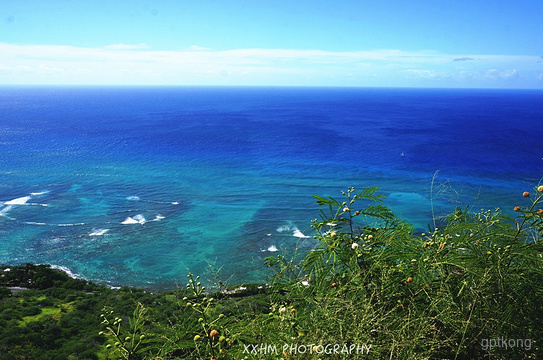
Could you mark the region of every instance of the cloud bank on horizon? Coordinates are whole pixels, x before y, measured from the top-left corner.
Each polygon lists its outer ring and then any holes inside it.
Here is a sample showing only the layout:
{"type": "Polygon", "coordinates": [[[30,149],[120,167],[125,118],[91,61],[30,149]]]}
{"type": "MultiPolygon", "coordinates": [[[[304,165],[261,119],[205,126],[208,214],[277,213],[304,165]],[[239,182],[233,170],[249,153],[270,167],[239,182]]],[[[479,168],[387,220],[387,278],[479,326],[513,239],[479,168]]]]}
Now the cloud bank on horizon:
{"type": "Polygon", "coordinates": [[[0,43],[0,82],[6,84],[54,84],[65,85],[88,84],[133,85],[189,85],[352,86],[410,86],[455,87],[542,87],[543,69],[540,56],[507,55],[445,54],[434,51],[407,51],[387,49],[364,51],[336,51],[281,49],[247,49],[215,50],[193,46],[185,50],[169,51],[152,49],[145,44],[112,44],[101,47],[82,47],[55,45],[19,45],[0,43]]]}
{"type": "Polygon", "coordinates": [[[299,0],[293,3],[285,0],[250,2],[241,0],[193,2],[165,0],[158,2],[144,0],[82,3],[53,0],[46,3],[35,0],[3,4],[4,12],[0,16],[0,84],[115,85],[249,85],[272,86],[351,86],[543,88],[543,44],[540,40],[543,33],[543,23],[536,14],[543,12],[543,3],[535,0],[512,4],[483,0],[475,4],[451,2],[434,5],[422,0],[406,3],[389,0],[379,2],[347,0],[343,2],[299,0]]]}

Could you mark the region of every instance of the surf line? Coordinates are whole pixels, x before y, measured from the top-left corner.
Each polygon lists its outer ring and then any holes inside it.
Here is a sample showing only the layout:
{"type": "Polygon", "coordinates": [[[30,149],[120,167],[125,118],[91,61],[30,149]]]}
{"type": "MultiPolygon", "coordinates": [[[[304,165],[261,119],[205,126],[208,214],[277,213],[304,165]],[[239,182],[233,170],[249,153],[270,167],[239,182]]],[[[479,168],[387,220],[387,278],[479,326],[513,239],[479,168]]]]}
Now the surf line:
{"type": "Polygon", "coordinates": [[[129,196],[124,199],[131,201],[137,201],[150,203],[163,204],[179,205],[179,203],[178,201],[170,202],[163,201],[147,200],[143,200],[138,196],[129,196]]]}
{"type": "Polygon", "coordinates": [[[48,204],[36,203],[31,203],[27,202],[31,199],[31,196],[24,196],[26,197],[21,197],[17,198],[7,201],[3,202],[4,205],[9,206],[48,206],[48,204]]]}
{"type": "MultiPolygon", "coordinates": [[[[7,213],[12,210],[14,206],[41,206],[45,207],[49,205],[48,204],[36,203],[31,203],[27,202],[31,199],[32,196],[23,196],[25,197],[21,197],[6,201],[2,202],[2,204],[6,206],[0,209],[0,216],[6,218],[10,220],[15,220],[17,219],[7,216],[7,213]]],[[[37,193],[31,193],[31,195],[34,194],[39,194],[37,193]]]]}

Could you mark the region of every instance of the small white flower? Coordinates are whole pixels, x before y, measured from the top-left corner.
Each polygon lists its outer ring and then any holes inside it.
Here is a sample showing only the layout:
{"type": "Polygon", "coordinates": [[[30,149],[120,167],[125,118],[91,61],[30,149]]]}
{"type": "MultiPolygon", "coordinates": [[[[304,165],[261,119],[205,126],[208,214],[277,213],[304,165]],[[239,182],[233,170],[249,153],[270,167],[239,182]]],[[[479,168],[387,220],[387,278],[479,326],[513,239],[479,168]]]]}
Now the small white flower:
{"type": "Polygon", "coordinates": [[[357,250],[359,246],[357,243],[353,243],[351,246],[353,250],[357,250]]]}
{"type": "Polygon", "coordinates": [[[278,312],[280,313],[278,314],[285,314],[287,310],[286,307],[281,307],[278,312]]]}

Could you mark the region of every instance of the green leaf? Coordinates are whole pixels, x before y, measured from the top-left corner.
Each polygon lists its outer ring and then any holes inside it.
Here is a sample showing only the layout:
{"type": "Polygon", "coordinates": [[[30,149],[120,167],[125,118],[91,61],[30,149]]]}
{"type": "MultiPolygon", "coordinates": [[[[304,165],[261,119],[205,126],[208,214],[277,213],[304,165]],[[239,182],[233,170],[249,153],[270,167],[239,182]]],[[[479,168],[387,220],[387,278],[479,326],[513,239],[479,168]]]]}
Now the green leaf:
{"type": "Polygon", "coordinates": [[[372,200],[378,202],[383,202],[382,198],[383,198],[387,196],[383,194],[377,195],[374,194],[378,191],[379,187],[368,187],[370,188],[365,188],[355,195],[356,198],[362,198],[372,200]]]}
{"type": "Polygon", "coordinates": [[[317,199],[317,203],[322,206],[323,205],[340,206],[341,204],[336,200],[332,198],[325,198],[317,195],[313,195],[314,198],[317,199]]]}
{"type": "Polygon", "coordinates": [[[395,217],[393,213],[388,207],[381,205],[370,205],[361,212],[362,215],[364,215],[378,218],[383,219],[392,219],[395,217]]]}

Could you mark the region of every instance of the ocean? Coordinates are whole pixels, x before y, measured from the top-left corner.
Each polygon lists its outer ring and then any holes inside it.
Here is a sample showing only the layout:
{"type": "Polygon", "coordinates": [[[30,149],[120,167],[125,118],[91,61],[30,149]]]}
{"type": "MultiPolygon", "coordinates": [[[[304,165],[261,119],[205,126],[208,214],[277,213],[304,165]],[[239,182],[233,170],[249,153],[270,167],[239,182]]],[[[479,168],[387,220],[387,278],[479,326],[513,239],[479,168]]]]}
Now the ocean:
{"type": "Polygon", "coordinates": [[[358,189],[378,185],[386,203],[399,217],[413,223],[417,232],[427,231],[432,222],[431,197],[436,217],[452,212],[456,206],[471,206],[474,211],[499,207],[508,212],[527,201],[521,194],[537,185],[543,175],[543,90],[487,90],[441,89],[239,87],[46,87],[0,86],[0,264],[48,263],[84,278],[112,286],[128,285],[164,290],[185,284],[188,272],[233,283],[266,281],[265,257],[299,248],[303,254],[315,246],[310,221],[318,217],[319,209],[312,195],[337,196],[350,185],[358,189]]]}

